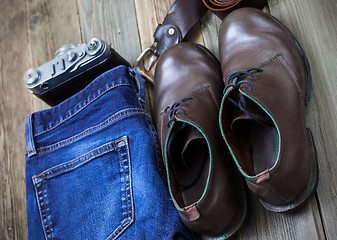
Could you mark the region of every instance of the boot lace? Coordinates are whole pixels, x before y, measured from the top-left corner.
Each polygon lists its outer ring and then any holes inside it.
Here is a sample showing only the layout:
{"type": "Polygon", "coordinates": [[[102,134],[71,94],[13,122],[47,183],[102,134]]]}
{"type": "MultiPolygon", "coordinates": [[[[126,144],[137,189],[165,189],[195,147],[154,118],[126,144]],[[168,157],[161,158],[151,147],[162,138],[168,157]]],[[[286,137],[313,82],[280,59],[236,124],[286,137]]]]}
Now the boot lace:
{"type": "Polygon", "coordinates": [[[193,97],[189,96],[186,97],[181,100],[182,101],[174,102],[169,108],[169,119],[167,124],[168,128],[172,122],[176,121],[176,115],[179,111],[184,115],[186,115],[186,111],[183,109],[183,105],[184,107],[188,107],[188,105],[186,103],[186,101],[193,99],[193,97]]]}
{"type": "MultiPolygon", "coordinates": [[[[248,86],[248,90],[252,90],[253,86],[251,81],[245,80],[247,77],[251,77],[251,80],[254,81],[256,80],[253,74],[254,73],[263,71],[264,70],[258,67],[252,67],[245,71],[238,71],[233,73],[228,76],[226,82],[226,86],[223,92],[225,94],[228,88],[232,87],[238,91],[243,84],[249,85],[248,86]],[[244,80],[240,80],[236,83],[234,83],[236,78],[240,78],[244,80]]],[[[261,120],[247,110],[248,106],[246,98],[243,94],[239,91],[239,95],[238,93],[239,99],[237,103],[233,98],[229,97],[228,96],[228,100],[232,103],[248,116],[250,117],[257,122],[263,125],[268,126],[273,126],[272,124],[261,120]]]]}

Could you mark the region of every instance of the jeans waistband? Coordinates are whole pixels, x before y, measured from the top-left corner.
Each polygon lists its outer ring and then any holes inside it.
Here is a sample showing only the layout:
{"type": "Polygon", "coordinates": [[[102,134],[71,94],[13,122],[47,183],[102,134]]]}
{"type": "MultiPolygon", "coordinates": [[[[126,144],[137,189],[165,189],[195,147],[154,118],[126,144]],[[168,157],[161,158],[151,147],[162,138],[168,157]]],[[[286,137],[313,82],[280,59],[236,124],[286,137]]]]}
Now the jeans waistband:
{"type": "Polygon", "coordinates": [[[54,129],[77,114],[103,95],[110,90],[120,86],[129,86],[133,88],[137,94],[139,104],[143,107],[145,103],[144,96],[144,88],[142,79],[139,73],[132,69],[125,66],[119,66],[106,72],[91,82],[86,88],[54,107],[33,113],[26,119],[26,133],[25,133],[27,153],[28,157],[35,155],[36,151],[34,140],[36,137],[54,129]]]}

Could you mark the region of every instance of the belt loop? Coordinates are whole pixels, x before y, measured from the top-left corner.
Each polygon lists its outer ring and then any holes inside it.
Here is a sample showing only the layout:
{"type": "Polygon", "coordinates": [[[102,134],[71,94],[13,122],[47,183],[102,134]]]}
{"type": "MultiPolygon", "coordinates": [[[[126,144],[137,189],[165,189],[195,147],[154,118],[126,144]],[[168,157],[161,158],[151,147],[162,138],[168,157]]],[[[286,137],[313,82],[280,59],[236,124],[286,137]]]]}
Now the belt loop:
{"type": "Polygon", "coordinates": [[[135,79],[138,87],[138,100],[140,100],[144,105],[145,103],[145,93],[143,79],[139,73],[136,70],[129,68],[129,72],[131,76],[135,79]]]}
{"type": "Polygon", "coordinates": [[[25,126],[26,128],[25,134],[26,146],[27,152],[27,156],[30,157],[36,154],[35,143],[34,145],[33,127],[32,121],[33,117],[33,114],[31,114],[26,120],[25,126]]]}

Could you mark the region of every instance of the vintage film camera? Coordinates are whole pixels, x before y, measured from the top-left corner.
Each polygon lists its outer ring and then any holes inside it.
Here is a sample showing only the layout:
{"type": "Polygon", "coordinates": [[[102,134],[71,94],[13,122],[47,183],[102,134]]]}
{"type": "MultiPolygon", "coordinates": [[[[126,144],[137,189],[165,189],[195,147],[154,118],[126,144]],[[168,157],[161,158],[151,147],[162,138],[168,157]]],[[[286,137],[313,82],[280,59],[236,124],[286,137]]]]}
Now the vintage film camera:
{"type": "Polygon", "coordinates": [[[128,62],[124,59],[113,49],[105,42],[97,38],[93,38],[87,43],[77,44],[66,44],[56,51],[54,59],[34,69],[29,69],[24,75],[23,79],[26,86],[35,95],[50,105],[54,106],[73,95],[81,90],[97,77],[103,73],[117,66],[122,65],[130,66],[128,62]]]}

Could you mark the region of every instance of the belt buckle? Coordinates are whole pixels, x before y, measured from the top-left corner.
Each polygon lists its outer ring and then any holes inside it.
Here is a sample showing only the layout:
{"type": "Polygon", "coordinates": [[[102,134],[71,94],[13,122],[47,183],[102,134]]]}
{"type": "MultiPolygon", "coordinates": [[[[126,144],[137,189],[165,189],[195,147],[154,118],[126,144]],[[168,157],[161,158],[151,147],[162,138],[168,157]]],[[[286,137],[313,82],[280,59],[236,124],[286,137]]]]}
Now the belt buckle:
{"type": "Polygon", "coordinates": [[[134,69],[139,72],[142,76],[152,84],[154,84],[154,80],[152,75],[151,77],[150,71],[157,60],[159,58],[155,55],[155,51],[149,47],[145,49],[136,60],[136,62],[134,65],[134,69]]]}

